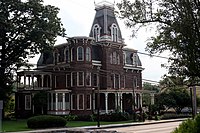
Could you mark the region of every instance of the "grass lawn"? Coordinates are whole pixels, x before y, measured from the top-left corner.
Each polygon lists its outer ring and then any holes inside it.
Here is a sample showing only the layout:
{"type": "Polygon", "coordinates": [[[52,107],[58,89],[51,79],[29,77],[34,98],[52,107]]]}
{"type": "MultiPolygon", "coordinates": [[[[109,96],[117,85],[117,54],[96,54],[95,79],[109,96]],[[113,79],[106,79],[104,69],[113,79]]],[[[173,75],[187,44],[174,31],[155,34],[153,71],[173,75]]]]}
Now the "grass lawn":
{"type": "MultiPolygon", "coordinates": [[[[7,121],[3,121],[2,128],[4,133],[5,132],[9,132],[24,131],[32,130],[33,129],[29,129],[26,124],[26,120],[11,120],[7,121]]],[[[97,122],[83,121],[69,121],[66,126],[69,127],[76,127],[89,126],[93,126],[97,125],[97,122]]],[[[116,124],[129,123],[133,121],[122,121],[120,122],[100,122],[101,125],[116,124]]]]}

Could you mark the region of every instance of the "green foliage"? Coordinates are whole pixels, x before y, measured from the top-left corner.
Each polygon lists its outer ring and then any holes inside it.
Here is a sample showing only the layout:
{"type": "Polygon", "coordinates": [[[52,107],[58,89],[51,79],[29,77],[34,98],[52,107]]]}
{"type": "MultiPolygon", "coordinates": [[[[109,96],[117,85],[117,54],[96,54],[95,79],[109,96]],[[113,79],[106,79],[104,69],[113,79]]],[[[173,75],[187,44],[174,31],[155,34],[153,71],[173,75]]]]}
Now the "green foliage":
{"type": "Polygon", "coordinates": [[[41,91],[37,93],[36,93],[33,98],[33,103],[36,111],[34,112],[37,114],[44,114],[45,112],[46,107],[47,109],[47,92],[45,91],[41,91]]]}
{"type": "Polygon", "coordinates": [[[27,120],[27,124],[28,128],[32,128],[34,129],[39,128],[43,128],[58,127],[63,127],[65,126],[67,122],[63,117],[57,116],[43,115],[39,115],[41,116],[36,116],[32,117],[27,120]]]}
{"type": "Polygon", "coordinates": [[[144,0],[143,1],[137,0],[133,1],[127,0],[123,0],[122,2],[117,4],[119,8],[119,16],[125,20],[126,27],[132,28],[133,34],[138,31],[141,27],[152,26],[156,31],[156,35],[151,37],[148,41],[146,50],[152,54],[157,53],[161,53],[164,51],[171,51],[171,57],[168,59],[171,64],[169,68],[169,72],[173,74],[183,75],[189,77],[193,79],[196,77],[200,77],[200,48],[199,50],[200,44],[200,15],[199,4],[200,4],[199,0],[162,0],[158,1],[144,0]]]}
{"type": "Polygon", "coordinates": [[[173,108],[175,109],[177,113],[181,113],[179,112],[185,107],[189,107],[191,103],[190,95],[189,94],[187,90],[183,88],[174,88],[170,90],[167,91],[169,92],[164,92],[156,95],[155,98],[155,103],[159,108],[160,110],[165,109],[173,108]]]}
{"type": "Polygon", "coordinates": [[[177,127],[173,133],[199,133],[200,131],[200,115],[197,115],[193,121],[193,119],[189,119],[186,121],[185,121],[181,124],[180,124],[178,128],[177,127]]]}
{"type": "Polygon", "coordinates": [[[11,87],[14,81],[13,78],[13,73],[17,70],[22,66],[27,66],[28,59],[34,57],[34,55],[39,53],[39,52],[51,49],[55,42],[57,36],[65,36],[64,29],[61,23],[61,20],[57,16],[59,9],[53,6],[47,5],[43,5],[43,0],[24,0],[26,1],[18,0],[1,0],[0,5],[1,12],[0,13],[0,54],[1,52],[0,61],[0,76],[1,74],[0,83],[0,99],[6,101],[9,96],[12,92],[12,88],[11,87]]]}
{"type": "Polygon", "coordinates": [[[73,121],[77,120],[78,116],[77,115],[73,115],[69,114],[70,115],[66,115],[64,118],[68,121],[73,121]]]}
{"type": "Polygon", "coordinates": [[[159,118],[163,120],[167,119],[171,119],[184,118],[188,118],[192,116],[188,114],[182,114],[170,113],[166,113],[164,114],[159,118]]]}
{"type": "Polygon", "coordinates": [[[112,112],[114,113],[104,114],[100,115],[100,120],[103,121],[107,121],[111,122],[118,121],[125,121],[130,119],[130,115],[128,113],[116,112],[112,112]]]}

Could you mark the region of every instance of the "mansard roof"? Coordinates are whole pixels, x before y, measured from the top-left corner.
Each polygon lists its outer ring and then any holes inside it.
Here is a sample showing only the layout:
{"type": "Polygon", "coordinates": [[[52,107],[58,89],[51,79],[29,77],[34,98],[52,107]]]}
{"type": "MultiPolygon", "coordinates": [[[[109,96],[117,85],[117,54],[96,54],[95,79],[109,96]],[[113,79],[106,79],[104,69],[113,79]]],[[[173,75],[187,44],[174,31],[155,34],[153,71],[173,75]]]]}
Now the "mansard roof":
{"type": "Polygon", "coordinates": [[[103,39],[110,39],[111,41],[111,28],[114,24],[118,29],[118,42],[122,43],[123,41],[122,34],[121,36],[121,31],[116,18],[114,11],[114,5],[111,4],[107,2],[105,2],[97,4],[95,10],[96,10],[96,14],[94,18],[92,26],[90,32],[89,36],[92,37],[94,37],[93,34],[94,31],[93,30],[95,25],[98,25],[99,26],[101,30],[100,31],[100,38],[103,39]]]}

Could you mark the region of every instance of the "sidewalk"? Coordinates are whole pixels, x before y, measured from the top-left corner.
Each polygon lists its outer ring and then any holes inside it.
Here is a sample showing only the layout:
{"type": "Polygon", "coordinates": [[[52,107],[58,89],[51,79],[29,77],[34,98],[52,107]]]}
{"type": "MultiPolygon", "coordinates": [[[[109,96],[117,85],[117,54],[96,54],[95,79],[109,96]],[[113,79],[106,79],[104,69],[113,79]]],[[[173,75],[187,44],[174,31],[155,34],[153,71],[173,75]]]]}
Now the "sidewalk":
{"type": "Polygon", "coordinates": [[[100,127],[94,126],[79,127],[73,128],[58,128],[46,129],[36,130],[28,131],[12,132],[8,132],[11,133],[67,133],[65,132],[70,133],[95,133],[99,132],[98,133],[102,132],[104,133],[109,132],[109,133],[113,132],[111,133],[116,133],[116,131],[106,131],[106,128],[110,128],[123,127],[132,126],[145,125],[161,123],[166,123],[170,122],[183,121],[187,119],[171,119],[169,120],[161,120],[157,121],[153,120],[147,120],[144,122],[136,122],[132,123],[118,124],[102,125],[100,127]]]}

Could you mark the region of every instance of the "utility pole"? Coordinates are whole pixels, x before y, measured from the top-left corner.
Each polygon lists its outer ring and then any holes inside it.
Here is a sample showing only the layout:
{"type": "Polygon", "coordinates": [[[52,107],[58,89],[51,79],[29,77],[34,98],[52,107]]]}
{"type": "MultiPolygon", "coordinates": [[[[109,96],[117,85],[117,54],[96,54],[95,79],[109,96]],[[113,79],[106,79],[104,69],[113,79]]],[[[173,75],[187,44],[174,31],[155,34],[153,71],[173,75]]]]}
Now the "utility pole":
{"type": "Polygon", "coordinates": [[[135,81],[135,77],[134,76],[133,83],[133,97],[132,95],[133,101],[133,106],[132,104],[133,108],[133,119],[135,122],[136,118],[135,105],[135,85],[136,85],[135,81]]]}
{"type": "Polygon", "coordinates": [[[3,104],[3,100],[0,100],[0,133],[4,132],[2,130],[2,114],[3,104]]]}
{"type": "Polygon", "coordinates": [[[100,83],[99,75],[100,77],[99,70],[100,69],[98,66],[97,71],[98,75],[97,86],[97,127],[100,127],[100,84],[99,81],[100,83]]]}

